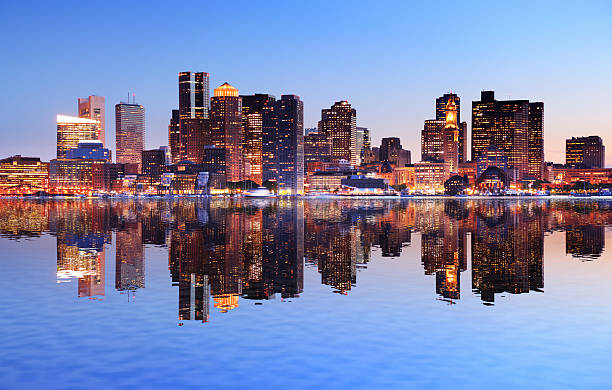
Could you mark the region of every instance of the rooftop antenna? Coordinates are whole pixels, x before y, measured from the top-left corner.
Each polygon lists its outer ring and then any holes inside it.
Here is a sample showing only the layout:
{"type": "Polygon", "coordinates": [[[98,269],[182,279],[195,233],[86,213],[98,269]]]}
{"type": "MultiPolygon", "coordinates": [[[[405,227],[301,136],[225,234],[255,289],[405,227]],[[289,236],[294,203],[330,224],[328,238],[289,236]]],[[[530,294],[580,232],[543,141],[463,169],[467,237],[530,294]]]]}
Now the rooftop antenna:
{"type": "Polygon", "coordinates": [[[133,93],[132,96],[133,100],[133,104],[137,104],[135,102],[135,93],[133,93]]]}

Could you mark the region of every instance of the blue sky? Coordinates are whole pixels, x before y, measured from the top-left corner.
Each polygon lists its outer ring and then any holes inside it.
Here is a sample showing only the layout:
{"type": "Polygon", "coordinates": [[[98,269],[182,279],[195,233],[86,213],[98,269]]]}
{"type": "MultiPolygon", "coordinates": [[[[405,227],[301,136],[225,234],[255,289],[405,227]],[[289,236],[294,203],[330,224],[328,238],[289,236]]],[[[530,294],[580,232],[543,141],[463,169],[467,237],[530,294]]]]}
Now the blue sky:
{"type": "Polygon", "coordinates": [[[114,150],[114,104],[126,98],[129,90],[146,109],[147,149],[167,144],[167,126],[171,109],[177,107],[177,73],[184,70],[205,71],[211,73],[211,90],[227,80],[243,93],[298,94],[305,103],[305,127],[315,126],[321,110],[339,100],[349,100],[357,110],[358,125],[371,128],[375,145],[385,136],[399,136],[416,160],[420,153],[420,132],[424,120],[434,117],[435,97],[451,90],[461,95],[462,117],[470,125],[471,100],[477,100],[482,89],[493,89],[499,99],[521,98],[545,102],[545,145],[547,161],[563,162],[565,137],[600,134],[607,146],[607,164],[612,167],[612,125],[609,119],[612,99],[612,2],[517,1],[505,2],[458,2],[348,1],[182,2],[178,5],[139,1],[121,2],[31,2],[3,1],[0,5],[0,47],[3,54],[0,81],[4,91],[0,96],[0,130],[4,135],[0,157],[16,154],[39,156],[47,160],[55,156],[55,114],[76,114],[76,98],[94,94],[106,96],[107,146],[114,150]]]}

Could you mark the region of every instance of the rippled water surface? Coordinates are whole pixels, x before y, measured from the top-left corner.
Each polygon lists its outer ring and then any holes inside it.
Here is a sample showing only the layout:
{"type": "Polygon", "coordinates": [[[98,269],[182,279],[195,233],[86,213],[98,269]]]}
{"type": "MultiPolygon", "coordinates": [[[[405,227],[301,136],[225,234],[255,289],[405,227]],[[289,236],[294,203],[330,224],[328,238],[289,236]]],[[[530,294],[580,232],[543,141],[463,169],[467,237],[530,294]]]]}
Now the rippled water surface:
{"type": "Polygon", "coordinates": [[[101,200],[47,201],[1,199],[0,204],[0,301],[0,388],[158,388],[195,387],[215,389],[273,388],[612,388],[611,352],[612,348],[612,202],[584,199],[492,200],[414,199],[238,200],[226,199],[118,201],[101,200]]]}

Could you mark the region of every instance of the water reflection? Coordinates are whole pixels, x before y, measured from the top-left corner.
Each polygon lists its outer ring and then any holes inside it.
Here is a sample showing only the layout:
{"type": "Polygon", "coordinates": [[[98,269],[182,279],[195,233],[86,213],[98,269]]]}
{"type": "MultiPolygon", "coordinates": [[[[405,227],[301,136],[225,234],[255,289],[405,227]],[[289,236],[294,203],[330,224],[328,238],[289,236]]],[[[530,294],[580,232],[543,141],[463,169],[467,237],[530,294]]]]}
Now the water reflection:
{"type": "Polygon", "coordinates": [[[292,200],[217,199],[90,201],[32,201],[12,199],[0,199],[0,232],[5,238],[31,240],[49,232],[57,239],[57,283],[77,280],[77,296],[100,299],[111,292],[105,286],[106,252],[115,247],[115,290],[131,301],[145,285],[145,245],[167,248],[169,281],[178,290],[178,320],[210,321],[211,303],[220,313],[237,309],[243,300],[289,299],[299,297],[304,289],[304,266],[317,269],[322,284],[330,286],[333,292],[347,294],[358,285],[359,270],[366,270],[374,248],[382,257],[399,258],[405,246],[420,245],[420,259],[424,275],[435,277],[435,293],[438,299],[455,303],[461,299],[461,278],[485,304],[492,304],[500,293],[520,294],[544,290],[544,235],[553,231],[565,231],[566,254],[583,261],[601,258],[605,243],[605,226],[612,224],[612,201],[532,200],[380,200],[376,199],[292,200]]]}

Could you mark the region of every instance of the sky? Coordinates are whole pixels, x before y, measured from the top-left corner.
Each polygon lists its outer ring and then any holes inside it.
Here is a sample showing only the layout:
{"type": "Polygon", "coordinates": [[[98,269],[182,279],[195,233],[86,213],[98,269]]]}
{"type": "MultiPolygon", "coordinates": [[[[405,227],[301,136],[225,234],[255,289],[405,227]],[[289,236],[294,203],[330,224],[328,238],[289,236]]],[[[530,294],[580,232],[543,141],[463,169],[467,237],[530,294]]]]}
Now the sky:
{"type": "Polygon", "coordinates": [[[601,135],[607,148],[606,165],[612,166],[612,10],[612,1],[515,1],[433,2],[377,1],[199,1],[171,4],[151,1],[55,2],[3,0],[0,4],[0,42],[1,58],[0,131],[4,136],[0,148],[0,158],[18,154],[46,159],[55,158],[56,114],[77,115],[77,98],[94,94],[106,97],[107,148],[115,150],[114,105],[133,92],[146,111],[146,148],[167,145],[167,128],[171,112],[178,104],[178,72],[183,71],[205,71],[211,74],[211,90],[226,81],[238,88],[241,93],[297,94],[304,102],[304,127],[315,127],[322,110],[341,100],[348,100],[357,111],[357,125],[370,128],[375,147],[383,137],[397,136],[417,161],[420,155],[420,134],[424,120],[435,118],[435,98],[451,90],[461,97],[461,115],[471,129],[471,101],[479,100],[481,90],[494,90],[498,99],[525,99],[544,102],[545,160],[564,163],[565,138],[573,136],[601,135]]]}

